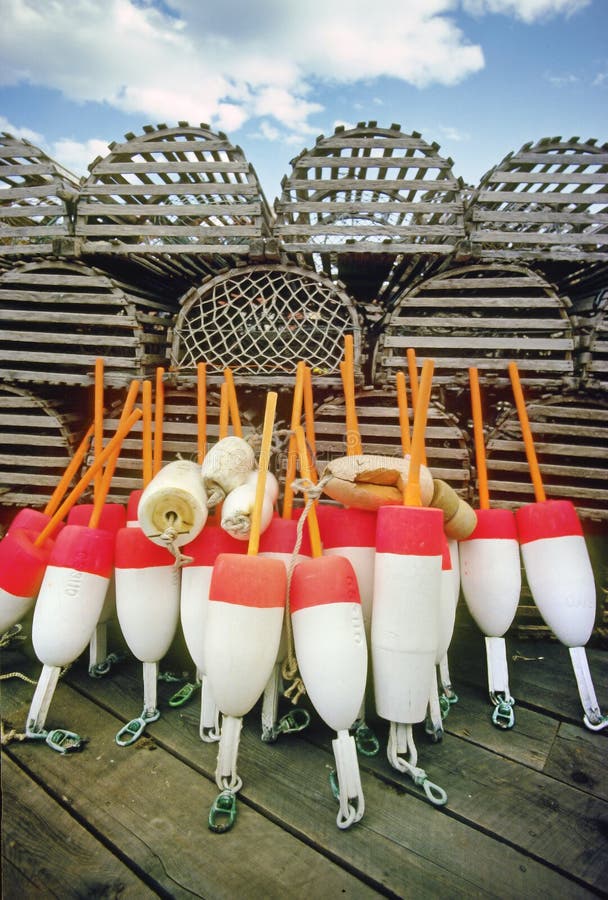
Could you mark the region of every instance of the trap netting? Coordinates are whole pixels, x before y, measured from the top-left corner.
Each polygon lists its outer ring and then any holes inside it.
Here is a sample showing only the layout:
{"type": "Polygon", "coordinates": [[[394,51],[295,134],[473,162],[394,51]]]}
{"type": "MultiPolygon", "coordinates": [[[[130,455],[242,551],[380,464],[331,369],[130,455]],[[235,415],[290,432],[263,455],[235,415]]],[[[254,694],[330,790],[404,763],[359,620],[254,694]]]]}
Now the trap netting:
{"type": "Polygon", "coordinates": [[[355,365],[360,366],[360,332],[356,311],[348,296],[329,280],[298,268],[263,265],[233,270],[189,291],[182,300],[182,307],[174,328],[170,362],[179,377],[194,377],[198,362],[206,362],[210,376],[229,366],[237,376],[253,376],[292,377],[297,361],[304,360],[318,376],[339,373],[339,364],[344,354],[344,336],[353,333],[355,365]]]}

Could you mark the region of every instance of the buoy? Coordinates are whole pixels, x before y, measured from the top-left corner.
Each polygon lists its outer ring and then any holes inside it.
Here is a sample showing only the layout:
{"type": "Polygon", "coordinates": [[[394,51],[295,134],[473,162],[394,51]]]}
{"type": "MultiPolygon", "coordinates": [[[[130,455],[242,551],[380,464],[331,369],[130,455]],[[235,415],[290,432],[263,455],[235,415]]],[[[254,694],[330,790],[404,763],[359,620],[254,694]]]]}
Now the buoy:
{"type": "Polygon", "coordinates": [[[477,368],[471,367],[469,372],[476,458],[479,501],[480,508],[476,512],[477,524],[471,535],[459,542],[460,578],[464,598],[471,615],[484,635],[489,696],[493,705],[492,720],[496,726],[505,729],[512,728],[515,722],[513,707],[514,701],[510,691],[505,635],[514,620],[521,592],[521,567],[518,536],[514,514],[511,510],[490,508],[480,391],[477,368]]]}
{"type": "Polygon", "coordinates": [[[0,635],[5,632],[24,618],[32,608],[39,590],[54,542],[51,538],[46,539],[42,546],[35,546],[35,540],[40,531],[16,527],[12,527],[0,542],[0,635]]]}
{"type": "Polygon", "coordinates": [[[422,787],[429,800],[439,806],[447,801],[446,793],[431,782],[424,771],[417,767],[417,754],[412,735],[412,725],[425,719],[432,686],[439,635],[439,605],[442,564],[443,514],[440,509],[422,506],[419,477],[434,361],[425,360],[415,413],[408,479],[403,499],[406,505],[382,507],[378,510],[371,642],[375,701],[378,715],[391,723],[387,753],[390,764],[399,771],[409,774],[422,787]],[[409,754],[407,761],[399,755],[404,752],[409,754]]]}
{"type": "MultiPolygon", "coordinates": [[[[323,547],[323,555],[332,556],[341,556],[349,560],[356,575],[364,624],[368,652],[371,653],[371,625],[372,617],[377,515],[375,511],[354,508],[348,509],[320,504],[317,508],[317,513],[323,547]]],[[[355,732],[355,742],[360,752],[366,755],[375,755],[379,749],[379,741],[367,724],[366,699],[364,695],[361,708],[351,726],[355,732]]]]}
{"type": "Polygon", "coordinates": [[[200,468],[194,461],[178,459],[163,466],[144,489],[140,498],[138,508],[138,519],[143,533],[154,543],[170,549],[175,555],[179,557],[178,548],[194,540],[203,528],[207,519],[207,501],[200,474],[200,468]]]}
{"type": "Polygon", "coordinates": [[[219,525],[207,524],[202,531],[193,542],[185,546],[184,551],[192,561],[182,568],[180,603],[180,612],[182,628],[186,645],[197,670],[197,676],[201,683],[201,705],[199,731],[201,739],[206,742],[216,741],[220,738],[219,721],[219,712],[208,681],[206,660],[204,651],[209,601],[209,589],[214,565],[218,556],[223,553],[241,554],[247,551],[246,545],[230,536],[219,525]]]}
{"type": "Polygon", "coordinates": [[[291,618],[299,670],[310,700],[323,721],[338,734],[332,743],[336,763],[339,810],[336,821],[339,828],[345,829],[361,819],[365,807],[354,738],[349,734],[349,729],[359,714],[365,695],[368,656],[365,629],[356,575],[352,565],[344,556],[316,556],[297,564],[293,573],[290,595],[291,618]]]}
{"type": "Polygon", "coordinates": [[[225,831],[233,824],[236,811],[236,792],[240,789],[242,782],[235,769],[243,716],[251,709],[261,695],[270,676],[278,653],[283,623],[287,583],[285,567],[281,560],[259,558],[260,522],[265,486],[265,474],[268,469],[277,397],[276,392],[268,392],[259,460],[259,475],[247,555],[222,554],[216,558],[209,590],[209,603],[204,651],[209,682],[222,718],[216,773],[216,782],[222,792],[212,807],[209,816],[209,827],[215,831],[225,831]],[[227,824],[218,822],[218,811],[229,818],[227,824]]]}
{"type": "Polygon", "coordinates": [[[130,721],[116,734],[116,743],[123,747],[132,744],[141,736],[147,724],[158,719],[157,696],[158,662],[166,655],[175,635],[179,618],[180,586],[180,570],[173,557],[167,549],[149,540],[140,528],[126,526],[116,534],[116,556],[115,569],[117,618],[124,638],[132,653],[142,664],[144,695],[143,709],[140,717],[130,721]]]}
{"type": "MultiPolygon", "coordinates": [[[[89,643],[89,674],[94,677],[105,674],[110,670],[111,662],[107,646],[107,628],[109,623],[116,614],[116,601],[114,577],[112,573],[101,612],[89,643]]],[[[105,503],[102,508],[97,527],[110,532],[115,537],[119,529],[125,526],[126,522],[127,512],[123,504],[113,503],[105,503]]],[[[94,504],[76,504],[68,514],[67,525],[88,525],[93,514],[94,504]]]]}
{"type": "MultiPolygon", "coordinates": [[[[54,691],[62,668],[72,663],[86,648],[101,612],[113,567],[113,537],[108,531],[76,525],[66,525],[59,534],[51,551],[34,610],[32,629],[33,648],[43,667],[34,694],[26,722],[26,734],[31,738],[47,737],[44,726],[54,691]]],[[[75,749],[80,746],[82,740],[71,732],[61,732],[69,738],[62,746],[50,745],[60,750],[75,749]]]]}
{"type": "Polygon", "coordinates": [[[515,513],[525,572],[533,598],[544,620],[563,644],[568,647],[579,694],[584,711],[584,725],[592,731],[600,731],[608,726],[608,716],[601,713],[590,672],[585,647],[593,631],[596,609],[596,592],[593,572],[582,530],[574,505],[568,500],[547,500],[543,485],[516,363],[510,362],[509,371],[536,502],[520,507],[515,513]]]}

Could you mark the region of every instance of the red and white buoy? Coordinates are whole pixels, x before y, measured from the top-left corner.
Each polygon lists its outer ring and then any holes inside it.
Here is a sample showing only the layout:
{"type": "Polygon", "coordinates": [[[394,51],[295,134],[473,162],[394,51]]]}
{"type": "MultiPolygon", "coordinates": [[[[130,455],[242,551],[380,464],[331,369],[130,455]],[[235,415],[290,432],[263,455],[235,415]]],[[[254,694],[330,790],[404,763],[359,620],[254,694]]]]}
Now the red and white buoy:
{"type": "Polygon", "coordinates": [[[574,505],[568,500],[548,500],[520,507],[515,513],[526,576],[533,598],[543,619],[561,643],[568,647],[584,712],[584,724],[591,730],[598,731],[608,726],[608,717],[601,714],[590,672],[585,647],[593,631],[596,612],[596,588],[594,576],[581,525],[574,505]]]}
{"type": "Polygon", "coordinates": [[[40,531],[27,529],[20,527],[11,528],[0,542],[0,635],[18,623],[29,613],[33,606],[40,587],[53,545],[53,541],[47,538],[41,546],[36,546],[35,540],[40,531]]]}
{"type": "Polygon", "coordinates": [[[364,623],[356,575],[350,560],[340,556],[320,556],[299,563],[294,569],[290,593],[290,605],[296,655],[301,676],[310,700],[323,721],[338,734],[332,742],[337,772],[337,792],[340,806],[336,822],[339,828],[346,829],[362,818],[365,806],[358,765],[355,741],[348,731],[360,711],[365,695],[368,657],[364,623]]]}
{"type": "Polygon", "coordinates": [[[433,368],[433,360],[426,360],[423,367],[415,413],[408,481],[404,498],[407,505],[381,507],[377,514],[376,548],[371,639],[375,701],[377,714],[391,723],[387,753],[390,764],[399,771],[409,774],[423,789],[431,802],[441,806],[447,799],[445,792],[430,781],[423,769],[417,767],[417,753],[413,739],[412,724],[424,721],[435,675],[435,663],[439,638],[439,607],[441,587],[443,529],[443,510],[421,506],[419,478],[433,368]],[[402,758],[401,753],[408,753],[408,759],[402,758]]]}
{"type": "MultiPolygon", "coordinates": [[[[448,654],[447,651],[438,663],[438,673],[440,685],[442,690],[441,701],[445,709],[459,700],[451,682],[448,654]]],[[[454,611],[456,611],[460,595],[461,586],[460,575],[459,550],[458,540],[451,538],[447,539],[451,565],[450,570],[452,589],[454,611]]]]}
{"type": "Polygon", "coordinates": [[[191,544],[186,545],[184,551],[192,561],[182,568],[181,581],[180,610],[182,628],[186,645],[197,670],[197,677],[201,683],[201,707],[199,733],[202,740],[208,742],[219,740],[219,712],[206,675],[207,668],[204,650],[209,602],[209,590],[214,565],[218,556],[224,553],[243,554],[247,548],[242,542],[230,536],[219,525],[207,524],[191,544]]]}
{"type": "Polygon", "coordinates": [[[594,627],[596,607],[596,592],[593,572],[582,530],[574,505],[568,500],[547,500],[545,493],[516,363],[510,362],[509,372],[536,501],[520,508],[515,512],[525,572],[533,598],[544,620],[560,641],[568,647],[583,709],[585,726],[594,732],[608,727],[608,716],[601,713],[590,673],[585,647],[594,627]]]}
{"type": "MultiPolygon", "coordinates": [[[[87,647],[100,615],[113,568],[114,540],[110,532],[78,525],[67,525],[58,535],[48,561],[34,611],[32,630],[33,649],[43,666],[34,694],[26,722],[26,734],[30,737],[47,737],[44,727],[51,701],[62,668],[72,663],[87,647]]],[[[81,739],[69,732],[70,739],[79,747],[81,739]]],[[[64,749],[55,743],[55,749],[64,749]]]]}
{"type": "Polygon", "coordinates": [[[243,783],[235,770],[242,718],[259,699],[272,672],[278,653],[282,632],[287,586],[286,570],[282,560],[259,558],[260,524],[265,485],[265,475],[268,469],[277,397],[276,391],[267,393],[255,504],[251,520],[251,529],[246,555],[222,554],[217,557],[211,578],[204,652],[209,682],[222,718],[216,773],[216,782],[222,792],[213,805],[209,815],[209,828],[215,831],[224,831],[232,826],[236,812],[236,793],[243,783]],[[227,815],[227,823],[218,823],[218,815],[227,815]]]}
{"type": "Polygon", "coordinates": [[[130,721],[116,734],[116,743],[123,747],[129,745],[139,738],[147,724],[158,719],[157,698],[158,665],[169,649],[175,635],[179,619],[180,583],[180,570],[170,552],[165,548],[149,540],[140,528],[128,526],[117,531],[115,569],[117,618],[125,641],[133,654],[142,664],[144,695],[143,709],[140,717],[130,721]]]}
{"type": "Polygon", "coordinates": [[[511,509],[477,509],[477,526],[471,535],[459,544],[461,585],[468,609],[485,638],[489,695],[494,706],[492,720],[498,727],[509,728],[514,725],[513,700],[510,690],[505,635],[512,623],[516,613],[521,591],[521,568],[519,544],[515,517],[511,509]]]}
{"type": "MultiPolygon", "coordinates": [[[[373,599],[377,512],[355,508],[344,509],[339,507],[318,505],[317,512],[323,547],[323,554],[329,556],[342,556],[350,561],[356,576],[360,598],[368,652],[371,652],[371,628],[373,599]]],[[[361,708],[351,726],[355,728],[355,741],[360,751],[367,755],[373,755],[379,751],[379,743],[376,737],[366,723],[366,704],[364,695],[361,708]]]]}
{"type": "MultiPolygon", "coordinates": [[[[109,623],[115,615],[116,609],[116,604],[114,578],[112,574],[103,607],[89,644],[89,674],[95,677],[99,675],[106,674],[109,670],[111,663],[107,650],[107,629],[109,623]]],[[[105,503],[101,510],[97,527],[108,531],[115,537],[120,528],[125,527],[127,513],[125,508],[122,504],[114,503],[105,503]]],[[[94,504],[87,503],[74,505],[67,518],[67,525],[88,525],[94,510],[94,504]]]]}
{"type": "Polygon", "coordinates": [[[480,509],[476,511],[477,524],[470,536],[459,543],[461,587],[469,610],[485,638],[489,696],[493,705],[492,720],[496,726],[505,729],[513,727],[515,720],[513,709],[514,700],[510,691],[505,635],[514,620],[521,592],[521,566],[516,524],[513,512],[507,509],[490,509],[480,389],[477,368],[471,367],[469,371],[480,509]]]}

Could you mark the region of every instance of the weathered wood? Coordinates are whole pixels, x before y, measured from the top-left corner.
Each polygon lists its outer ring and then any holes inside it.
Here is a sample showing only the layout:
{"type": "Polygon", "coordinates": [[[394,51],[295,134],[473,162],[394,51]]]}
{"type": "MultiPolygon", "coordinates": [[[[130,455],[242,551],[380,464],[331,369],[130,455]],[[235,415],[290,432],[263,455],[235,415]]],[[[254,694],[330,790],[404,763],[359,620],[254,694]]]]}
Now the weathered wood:
{"type": "Polygon", "coordinates": [[[198,275],[223,268],[231,256],[250,253],[255,242],[269,235],[272,216],[254,169],[247,161],[241,149],[232,145],[225,136],[214,134],[207,126],[195,127],[183,123],[172,129],[164,125],[145,129],[142,136],[129,135],[124,143],[112,145],[108,156],[93,162],[79,195],[75,233],[84,239],[83,253],[129,254],[134,261],[145,255],[157,260],[160,270],[182,276],[187,270],[179,258],[187,253],[198,275]]]}
{"type": "Polygon", "coordinates": [[[448,269],[421,282],[402,293],[393,311],[386,316],[376,347],[373,365],[373,382],[384,384],[393,379],[396,367],[407,370],[406,349],[414,348],[420,364],[429,357],[435,360],[434,381],[447,392],[468,389],[470,366],[479,368],[480,379],[497,387],[509,387],[508,361],[516,360],[524,384],[546,387],[553,382],[558,384],[574,379],[575,329],[569,315],[570,305],[567,298],[560,297],[548,283],[532,270],[506,265],[478,265],[448,269]],[[461,315],[465,307],[469,315],[461,315]]]}
{"type": "MultiPolygon", "coordinates": [[[[366,802],[365,818],[344,837],[335,826],[335,803],[327,786],[326,769],[332,758],[327,751],[327,730],[322,728],[323,748],[294,735],[273,745],[262,744],[258,737],[259,722],[255,716],[247,718],[241,740],[239,770],[244,780],[242,792],[243,802],[250,802],[274,821],[281,822],[306,843],[312,843],[360,876],[364,871],[370,883],[390,895],[402,896],[407,889],[423,897],[437,895],[437,891],[447,890],[452,897],[468,892],[472,896],[489,889],[494,878],[498,847],[484,833],[468,829],[456,809],[456,819],[431,807],[397,777],[393,778],[384,759],[368,767],[382,778],[372,777],[365,760],[360,765],[366,802]]],[[[201,772],[211,774],[215,765],[215,748],[203,747],[197,733],[197,710],[184,710],[181,729],[170,722],[171,712],[153,725],[156,739],[173,752],[184,753],[201,772]]],[[[545,867],[539,867],[529,855],[501,843],[502,865],[511,869],[517,882],[505,887],[505,896],[523,890],[533,891],[532,884],[552,881],[568,894],[576,895],[578,888],[545,867]]],[[[106,703],[110,694],[112,707],[123,716],[135,699],[138,682],[129,680],[120,691],[112,690],[104,692],[106,703]]],[[[80,686],[91,696],[99,690],[99,686],[86,683],[74,672],[80,686]]]]}
{"type": "Polygon", "coordinates": [[[3,813],[2,840],[3,896],[7,899],[19,896],[32,896],[35,891],[38,896],[72,898],[80,897],[139,898],[156,895],[118,856],[107,849],[57,802],[41,790],[38,784],[21,771],[9,756],[3,754],[2,769],[3,813]]]}
{"type": "Polygon", "coordinates": [[[511,153],[500,163],[483,176],[477,188],[471,195],[465,215],[466,228],[473,247],[487,258],[551,259],[570,258],[590,260],[605,258],[608,251],[608,188],[607,145],[599,146],[593,141],[584,142],[577,139],[545,138],[532,145],[525,145],[518,153],[511,153]]]}
{"type": "Polygon", "coordinates": [[[95,361],[100,355],[105,361],[105,380],[108,385],[121,386],[152,373],[156,367],[166,365],[166,335],[172,316],[172,307],[136,286],[128,290],[113,283],[112,279],[80,262],[48,261],[24,264],[0,275],[0,323],[3,327],[0,337],[0,376],[25,382],[56,384],[90,383],[95,361]]]}
{"type": "Polygon", "coordinates": [[[221,372],[229,366],[236,376],[264,376],[274,383],[292,384],[297,361],[303,359],[315,370],[319,368],[340,383],[339,364],[343,357],[345,334],[353,334],[355,366],[359,378],[362,352],[360,323],[354,304],[345,291],[323,276],[291,266],[265,264],[234,269],[186,292],[180,302],[181,307],[172,331],[171,367],[177,379],[195,374],[197,362],[206,362],[209,374],[221,372]]]}

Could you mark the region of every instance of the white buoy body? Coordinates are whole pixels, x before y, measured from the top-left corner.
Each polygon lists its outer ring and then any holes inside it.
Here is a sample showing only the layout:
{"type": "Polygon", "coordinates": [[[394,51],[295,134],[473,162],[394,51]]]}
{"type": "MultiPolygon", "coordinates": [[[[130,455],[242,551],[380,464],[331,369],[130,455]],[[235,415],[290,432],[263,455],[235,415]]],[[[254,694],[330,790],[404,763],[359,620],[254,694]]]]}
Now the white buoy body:
{"type": "Polygon", "coordinates": [[[376,526],[376,511],[353,508],[345,509],[329,506],[318,506],[317,511],[324,555],[333,556],[342,556],[349,560],[356,574],[363,616],[368,644],[371,636],[371,625],[373,598],[376,526]]]}
{"type": "Polygon", "coordinates": [[[584,646],[588,642],[594,627],[596,608],[596,588],[593,572],[581,526],[574,505],[568,500],[550,500],[521,507],[516,512],[517,525],[527,580],[534,600],[544,621],[562,643],[571,648],[584,646]]]}
{"type": "Polygon", "coordinates": [[[521,564],[516,522],[512,511],[504,509],[481,509],[476,511],[477,525],[471,536],[459,542],[460,566],[460,580],[464,597],[471,615],[484,635],[491,637],[502,637],[511,625],[515,616],[521,592],[521,564]]]}
{"type": "Polygon", "coordinates": [[[378,510],[371,642],[376,710],[379,716],[392,722],[414,723],[424,721],[435,669],[439,630],[439,601],[441,585],[443,524],[443,511],[433,508],[385,506],[378,510]]]}
{"type": "Polygon", "coordinates": [[[114,537],[109,531],[75,525],[67,525],[59,534],[50,555],[34,611],[32,630],[33,647],[37,656],[45,665],[62,667],[71,664],[86,648],[100,616],[112,571],[114,556],[114,537]]]}
{"type": "Polygon", "coordinates": [[[199,466],[191,461],[178,459],[162,467],[149,483],[143,491],[139,500],[137,515],[143,533],[153,542],[161,546],[167,546],[168,542],[166,535],[170,532],[173,538],[170,542],[179,547],[191,542],[202,530],[207,519],[207,501],[199,466]]]}
{"type": "Polygon", "coordinates": [[[328,726],[336,731],[343,731],[351,727],[359,713],[365,692],[368,658],[364,624],[356,574],[351,564],[345,557],[327,556],[303,561],[294,568],[290,593],[290,605],[296,655],[301,676],[311,701],[320,716],[328,726]]]}
{"type": "Polygon", "coordinates": [[[281,561],[250,555],[221,554],[216,560],[210,586],[204,653],[207,666],[207,676],[218,708],[225,716],[242,717],[252,708],[262,694],[274,667],[280,642],[284,614],[287,580],[285,567],[281,561]]]}
{"type": "Polygon", "coordinates": [[[124,638],[134,656],[144,663],[158,662],[167,653],[175,635],[179,618],[180,586],[180,571],[174,564],[174,559],[168,550],[150,541],[138,527],[126,527],[117,532],[115,572],[117,617],[124,638]]]}
{"type": "Polygon", "coordinates": [[[0,543],[0,633],[3,633],[24,618],[32,608],[39,591],[54,541],[47,540],[42,547],[35,546],[34,542],[39,532],[16,527],[9,530],[0,543]]]}
{"type": "Polygon", "coordinates": [[[204,648],[209,599],[209,591],[214,565],[219,553],[244,553],[247,549],[245,545],[226,534],[219,526],[207,524],[203,530],[192,543],[186,546],[184,551],[193,561],[182,568],[181,579],[180,610],[182,628],[187,648],[198,672],[202,675],[206,674],[206,663],[204,648]]]}
{"type": "MultiPolygon", "coordinates": [[[[115,536],[118,531],[126,525],[127,510],[122,504],[112,503],[107,503],[103,505],[98,525],[100,529],[109,531],[115,536]]],[[[116,609],[115,587],[113,575],[107,589],[103,607],[99,616],[98,625],[106,624],[114,617],[116,609]]],[[[94,504],[78,504],[71,509],[67,518],[67,524],[82,525],[87,526],[94,508],[94,504]]]]}

